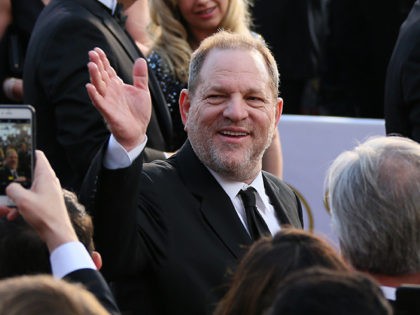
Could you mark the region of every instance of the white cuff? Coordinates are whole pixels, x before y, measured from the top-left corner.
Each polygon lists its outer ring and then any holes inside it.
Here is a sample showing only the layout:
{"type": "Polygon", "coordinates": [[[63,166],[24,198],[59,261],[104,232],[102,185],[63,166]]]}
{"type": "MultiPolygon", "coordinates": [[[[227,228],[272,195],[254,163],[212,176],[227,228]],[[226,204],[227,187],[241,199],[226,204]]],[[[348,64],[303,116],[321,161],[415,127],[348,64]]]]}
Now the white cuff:
{"type": "Polygon", "coordinates": [[[133,149],[128,152],[125,149],[122,145],[118,143],[114,136],[111,134],[107,149],[105,155],[103,163],[104,167],[108,169],[113,169],[124,168],[130,166],[135,159],[139,156],[144,149],[146,145],[147,141],[147,135],[145,141],[133,149]]]}
{"type": "Polygon", "coordinates": [[[68,242],[58,247],[52,252],[50,256],[50,260],[52,271],[53,276],[57,278],[62,278],[66,275],[74,271],[81,269],[97,269],[91,257],[86,249],[82,243],[78,242],[68,242]]]}
{"type": "Polygon", "coordinates": [[[384,286],[382,286],[380,287],[386,299],[394,301],[396,300],[396,288],[392,287],[384,286]]]}

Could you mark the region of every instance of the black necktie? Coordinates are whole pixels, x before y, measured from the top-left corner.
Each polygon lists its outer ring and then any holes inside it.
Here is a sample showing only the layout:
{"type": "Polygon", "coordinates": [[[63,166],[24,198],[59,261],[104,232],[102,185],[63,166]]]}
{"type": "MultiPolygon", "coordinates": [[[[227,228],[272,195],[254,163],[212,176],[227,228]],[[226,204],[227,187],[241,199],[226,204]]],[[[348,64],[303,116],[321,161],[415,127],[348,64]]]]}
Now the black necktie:
{"type": "Polygon", "coordinates": [[[121,3],[117,3],[115,10],[113,15],[116,20],[121,26],[121,27],[125,28],[125,24],[127,17],[124,13],[123,5],[121,3]]]}
{"type": "Polygon", "coordinates": [[[258,211],[256,204],[256,190],[252,187],[250,187],[245,190],[240,190],[239,194],[243,202],[247,219],[247,223],[249,232],[252,239],[255,240],[259,239],[262,235],[271,235],[271,234],[266,224],[258,211]]]}

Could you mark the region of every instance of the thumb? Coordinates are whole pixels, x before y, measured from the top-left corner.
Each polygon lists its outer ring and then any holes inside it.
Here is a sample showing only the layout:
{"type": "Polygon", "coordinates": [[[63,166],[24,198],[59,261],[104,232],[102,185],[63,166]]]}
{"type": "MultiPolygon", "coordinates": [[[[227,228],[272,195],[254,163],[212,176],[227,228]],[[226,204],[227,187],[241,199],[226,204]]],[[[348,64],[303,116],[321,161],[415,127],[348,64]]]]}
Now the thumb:
{"type": "Polygon", "coordinates": [[[21,211],[25,211],[25,205],[30,205],[31,203],[32,196],[33,192],[22,187],[20,184],[16,183],[10,183],[6,189],[6,193],[10,199],[14,202],[19,209],[21,211]]]}
{"type": "Polygon", "coordinates": [[[148,75],[147,64],[146,60],[142,58],[138,58],[135,62],[133,69],[133,85],[136,87],[143,89],[148,89],[148,75]]]}

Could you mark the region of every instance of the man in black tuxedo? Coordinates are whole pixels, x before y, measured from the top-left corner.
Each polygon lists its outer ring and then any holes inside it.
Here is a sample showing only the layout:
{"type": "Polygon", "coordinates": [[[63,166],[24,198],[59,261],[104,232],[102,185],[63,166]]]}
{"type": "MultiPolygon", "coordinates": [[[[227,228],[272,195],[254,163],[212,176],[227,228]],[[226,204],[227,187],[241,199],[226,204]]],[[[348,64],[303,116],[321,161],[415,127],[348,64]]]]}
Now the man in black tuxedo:
{"type": "Polygon", "coordinates": [[[411,314],[420,314],[420,232],[420,144],[408,138],[394,136],[369,139],[352,150],[340,154],[330,167],[327,174],[326,188],[331,207],[332,221],[337,234],[342,254],[355,269],[368,273],[381,284],[386,297],[392,302],[396,315],[411,314]],[[400,287],[405,284],[414,285],[411,287],[400,287]]]}
{"type": "Polygon", "coordinates": [[[0,168],[0,193],[4,195],[4,190],[9,183],[14,182],[20,182],[24,187],[28,188],[28,182],[26,177],[19,173],[19,157],[17,151],[13,148],[8,148],[5,154],[5,158],[3,163],[3,167],[0,168]]]}
{"type": "Polygon", "coordinates": [[[103,51],[96,49],[90,53],[89,69],[92,83],[87,85],[88,92],[94,104],[107,121],[112,133],[109,142],[94,160],[82,191],[83,201],[93,213],[95,228],[95,241],[104,258],[103,275],[113,282],[117,300],[123,311],[130,309],[136,314],[208,314],[226,290],[226,276],[233,268],[246,249],[258,235],[251,239],[252,222],[260,228],[261,234],[274,233],[284,225],[302,227],[301,205],[293,191],[279,179],[261,170],[263,153],[271,141],[281,114],[283,100],[278,97],[278,70],[274,59],[262,40],[258,38],[219,32],[203,41],[192,57],[188,89],[181,92],[180,101],[181,115],[189,138],[178,152],[167,160],[143,165],[140,153],[146,142],[145,133],[150,113],[150,100],[147,87],[147,63],[142,59],[137,60],[134,67],[134,86],[125,84],[113,72],[103,51]],[[249,186],[257,190],[256,205],[253,209],[257,222],[252,220],[238,194],[249,186]]]}
{"type": "Polygon", "coordinates": [[[415,141],[420,142],[420,39],[420,1],[416,0],[407,18],[402,25],[388,66],[385,87],[385,125],[387,134],[397,134],[414,139],[415,141]]]}
{"type": "MultiPolygon", "coordinates": [[[[133,61],[142,55],[132,39],[125,31],[121,24],[125,18],[119,16],[116,1],[94,0],[53,0],[40,15],[34,28],[27,51],[24,69],[24,102],[34,106],[37,113],[37,147],[44,151],[61,181],[63,187],[77,192],[94,154],[109,135],[104,121],[92,105],[84,87],[89,80],[87,52],[95,47],[100,47],[109,55],[111,64],[122,79],[127,82],[131,82],[133,61]]],[[[148,147],[165,151],[166,141],[170,140],[172,128],[169,112],[159,86],[152,73],[149,73],[149,87],[152,97],[153,111],[151,123],[148,130],[148,147]]],[[[163,158],[163,153],[150,150],[146,153],[148,160],[163,158]]],[[[119,2],[128,7],[133,1],[126,0],[119,2]]]]}
{"type": "Polygon", "coordinates": [[[92,235],[93,231],[91,219],[84,211],[83,206],[77,203],[76,195],[69,192],[63,192],[59,182],[43,152],[37,151],[37,161],[35,169],[33,186],[30,191],[15,183],[8,186],[6,190],[8,197],[14,201],[16,208],[9,208],[0,204],[0,217],[6,216],[11,222],[1,221],[2,242],[1,247],[0,278],[14,277],[20,275],[51,273],[56,277],[72,282],[81,283],[94,295],[110,314],[121,314],[110,290],[102,275],[96,269],[101,263],[97,255],[92,253],[93,248],[92,235]],[[16,235],[7,235],[8,231],[15,231],[16,235]],[[23,253],[25,246],[29,253],[23,253]],[[15,255],[15,250],[22,255],[15,255]],[[48,263],[47,251],[50,255],[48,263]],[[12,240],[13,236],[19,240],[12,240]],[[30,224],[32,228],[26,225],[30,224]]]}

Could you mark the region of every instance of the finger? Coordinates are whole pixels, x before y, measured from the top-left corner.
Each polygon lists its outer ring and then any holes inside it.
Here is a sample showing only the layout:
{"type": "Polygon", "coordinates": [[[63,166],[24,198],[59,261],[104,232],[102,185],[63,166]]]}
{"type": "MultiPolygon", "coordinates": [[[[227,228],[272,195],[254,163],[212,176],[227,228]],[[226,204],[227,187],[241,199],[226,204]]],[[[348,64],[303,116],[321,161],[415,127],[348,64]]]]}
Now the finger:
{"type": "Polygon", "coordinates": [[[98,93],[103,96],[105,95],[107,88],[107,82],[110,82],[107,78],[108,81],[104,80],[100,70],[99,69],[97,64],[93,62],[89,62],[87,66],[90,76],[90,80],[93,85],[94,85],[98,93]]]}
{"type": "Polygon", "coordinates": [[[48,181],[54,183],[52,184],[58,185],[61,187],[58,179],[54,171],[45,155],[42,151],[38,150],[36,150],[36,156],[37,162],[34,173],[34,180],[35,184],[40,178],[44,178],[42,180],[48,181]]]}
{"type": "Polygon", "coordinates": [[[103,50],[97,47],[96,46],[95,51],[98,55],[100,59],[102,67],[103,67],[103,71],[106,72],[108,80],[109,79],[117,79],[122,82],[121,78],[119,78],[116,72],[112,66],[111,65],[108,58],[103,50]]]}
{"type": "Polygon", "coordinates": [[[98,110],[101,114],[102,112],[101,103],[103,99],[103,98],[98,92],[96,88],[93,84],[89,83],[87,83],[86,86],[87,92],[93,104],[98,110]]]}
{"type": "Polygon", "coordinates": [[[13,201],[17,208],[11,210],[7,216],[8,220],[13,220],[17,218],[21,214],[25,219],[29,223],[28,218],[32,217],[31,211],[36,207],[37,201],[37,195],[33,191],[25,189],[20,184],[12,183],[6,188],[6,192],[9,198],[13,201]]]}
{"type": "Polygon", "coordinates": [[[138,58],[135,62],[133,69],[133,85],[137,87],[145,90],[148,89],[148,73],[146,60],[142,58],[138,58]]]}
{"type": "Polygon", "coordinates": [[[11,210],[12,209],[4,205],[0,205],[0,217],[2,217],[8,214],[11,210]]]}
{"type": "Polygon", "coordinates": [[[16,219],[18,216],[19,218],[19,213],[17,209],[16,208],[12,208],[8,215],[7,214],[7,219],[10,221],[12,221],[16,219]]]}
{"type": "Polygon", "coordinates": [[[92,50],[88,53],[89,55],[89,60],[95,64],[97,68],[97,73],[99,77],[100,81],[103,81],[106,85],[109,81],[109,77],[108,73],[105,68],[104,59],[107,61],[106,55],[104,58],[104,52],[98,48],[94,48],[94,50],[92,50]]]}
{"type": "Polygon", "coordinates": [[[24,212],[27,206],[31,205],[31,196],[32,192],[31,191],[24,188],[19,184],[15,183],[10,183],[6,188],[6,192],[7,196],[11,199],[20,210],[24,212]]]}

